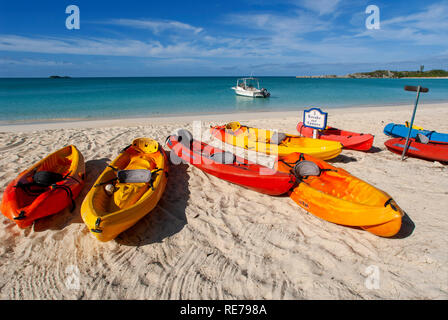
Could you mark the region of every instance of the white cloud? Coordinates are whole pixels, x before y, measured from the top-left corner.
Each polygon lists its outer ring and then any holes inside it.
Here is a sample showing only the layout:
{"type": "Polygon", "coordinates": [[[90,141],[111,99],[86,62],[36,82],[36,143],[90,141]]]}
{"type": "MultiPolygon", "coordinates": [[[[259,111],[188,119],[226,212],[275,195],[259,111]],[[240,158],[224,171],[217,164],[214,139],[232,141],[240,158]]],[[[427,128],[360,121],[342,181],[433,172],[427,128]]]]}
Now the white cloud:
{"type": "Polygon", "coordinates": [[[441,3],[428,6],[425,10],[423,10],[418,13],[412,14],[405,16],[401,16],[386,20],[382,22],[382,26],[406,26],[416,28],[416,29],[427,30],[435,32],[446,30],[448,29],[448,3],[441,3]]]}
{"type": "Polygon", "coordinates": [[[430,5],[417,13],[395,17],[390,19],[381,21],[381,30],[367,30],[355,35],[354,38],[365,37],[370,37],[376,40],[383,41],[400,41],[400,43],[412,43],[418,45],[447,46],[448,22],[448,4],[442,3],[430,5]]]}
{"type": "Polygon", "coordinates": [[[340,0],[295,0],[294,3],[299,6],[307,9],[317,13],[320,15],[324,15],[333,13],[335,12],[337,7],[340,2],[340,0]]]}
{"type": "Polygon", "coordinates": [[[331,28],[331,23],[326,20],[318,19],[317,17],[308,15],[301,12],[294,12],[289,15],[271,14],[255,14],[251,13],[243,14],[237,14],[229,15],[225,21],[229,24],[236,24],[247,29],[258,29],[270,34],[285,35],[301,35],[313,32],[327,30],[331,28]]]}
{"type": "Polygon", "coordinates": [[[13,35],[0,35],[0,51],[7,51],[32,52],[39,53],[60,54],[95,55],[120,56],[149,56],[163,54],[170,52],[175,53],[186,44],[179,44],[176,46],[163,46],[159,41],[153,41],[148,43],[138,40],[125,40],[101,38],[82,38],[84,39],[74,38],[69,39],[61,38],[32,38],[13,35]]]}
{"type": "Polygon", "coordinates": [[[177,21],[164,20],[140,19],[113,19],[108,22],[108,24],[124,26],[135,28],[146,29],[151,30],[154,34],[158,34],[165,31],[178,32],[186,31],[191,32],[195,34],[200,33],[203,29],[199,27],[192,26],[192,25],[177,21]]]}
{"type": "Polygon", "coordinates": [[[0,51],[44,53],[51,54],[90,55],[115,56],[151,57],[156,58],[184,58],[207,57],[236,57],[247,53],[248,50],[244,47],[237,47],[238,40],[233,45],[217,46],[211,46],[207,42],[195,41],[188,41],[169,43],[164,44],[157,40],[147,42],[139,40],[128,40],[101,38],[40,38],[33,38],[14,35],[0,35],[0,51]]]}
{"type": "Polygon", "coordinates": [[[4,58],[0,57],[0,64],[3,65],[15,65],[36,66],[67,66],[72,65],[72,63],[63,61],[40,60],[36,59],[18,59],[4,58]]]}

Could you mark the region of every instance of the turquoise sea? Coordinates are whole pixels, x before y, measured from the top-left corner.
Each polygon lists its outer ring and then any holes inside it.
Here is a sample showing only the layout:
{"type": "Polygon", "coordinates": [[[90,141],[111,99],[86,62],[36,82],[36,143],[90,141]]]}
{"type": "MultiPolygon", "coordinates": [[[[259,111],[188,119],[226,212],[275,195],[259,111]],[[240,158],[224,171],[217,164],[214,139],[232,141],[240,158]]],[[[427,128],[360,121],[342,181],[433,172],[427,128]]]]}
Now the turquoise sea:
{"type": "Polygon", "coordinates": [[[380,105],[406,104],[413,105],[416,93],[403,91],[405,85],[421,85],[430,89],[429,93],[421,95],[421,102],[433,102],[448,101],[448,79],[300,79],[293,77],[260,77],[260,85],[271,91],[271,97],[267,99],[256,99],[236,96],[230,88],[235,85],[237,77],[153,77],[151,78],[94,78],[48,79],[35,78],[23,79],[0,79],[0,123],[10,123],[20,121],[39,121],[63,119],[88,119],[170,115],[202,113],[225,113],[290,110],[300,110],[306,107],[315,106],[325,109],[336,107],[356,107],[380,105]]]}

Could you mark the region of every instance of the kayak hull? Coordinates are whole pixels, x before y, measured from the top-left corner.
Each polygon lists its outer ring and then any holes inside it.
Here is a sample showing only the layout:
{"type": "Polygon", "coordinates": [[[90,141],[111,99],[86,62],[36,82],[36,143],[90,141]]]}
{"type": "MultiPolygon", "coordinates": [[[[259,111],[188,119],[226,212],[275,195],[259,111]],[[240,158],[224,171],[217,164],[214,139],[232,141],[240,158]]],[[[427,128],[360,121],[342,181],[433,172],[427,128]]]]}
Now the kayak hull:
{"type": "MultiPolygon", "coordinates": [[[[435,131],[423,130],[419,130],[412,128],[410,138],[416,138],[418,134],[422,134],[429,138],[430,142],[439,143],[448,143],[448,134],[444,133],[440,133],[435,131]]],[[[396,138],[402,137],[403,138],[407,138],[409,130],[409,128],[404,125],[392,123],[390,123],[385,126],[384,131],[385,134],[396,138]]]]}
{"type": "MultiPolygon", "coordinates": [[[[411,138],[409,141],[409,146],[407,151],[406,156],[432,161],[448,162],[448,144],[438,144],[430,142],[427,144],[420,143],[411,138]]],[[[385,145],[390,151],[400,155],[402,154],[406,142],[406,138],[396,138],[385,141],[385,145]]]]}
{"type": "MultiPolygon", "coordinates": [[[[120,234],[131,227],[148,214],[156,207],[165,190],[168,178],[169,164],[168,159],[163,149],[159,146],[156,152],[148,153],[140,153],[132,146],[121,152],[118,156],[102,173],[86,196],[82,204],[81,211],[82,219],[93,236],[100,241],[104,242],[112,240],[120,234]],[[129,195],[128,198],[134,198],[135,200],[122,206],[116,199],[116,194],[110,195],[105,192],[105,184],[116,176],[116,172],[113,168],[121,170],[130,169],[141,169],[141,167],[137,168],[129,168],[133,161],[140,158],[154,164],[154,166],[146,169],[153,171],[152,187],[139,184],[140,191],[137,189],[134,193],[129,195]]],[[[128,188],[132,188],[132,184],[127,183],[115,187],[117,193],[128,188]]]]}
{"type": "Polygon", "coordinates": [[[190,148],[177,141],[177,136],[174,135],[167,138],[167,145],[175,155],[190,164],[209,174],[224,180],[261,193],[275,196],[287,193],[295,185],[295,180],[287,173],[279,172],[264,166],[249,161],[241,157],[235,156],[235,162],[231,164],[223,164],[214,161],[208,156],[217,153],[222,153],[223,150],[211,146],[205,143],[193,140],[190,148]]]}
{"type": "Polygon", "coordinates": [[[26,228],[32,225],[35,220],[58,213],[73,204],[72,200],[76,199],[83,187],[85,175],[85,165],[83,156],[75,146],[69,145],[49,155],[18,175],[13,181],[9,183],[5,190],[0,207],[0,211],[9,219],[15,222],[19,228],[26,228]],[[64,176],[68,174],[67,178],[57,183],[57,188],[51,187],[38,195],[31,195],[27,193],[22,189],[17,187],[18,183],[27,183],[32,182],[32,177],[34,173],[40,171],[50,171],[59,173],[64,176]],[[62,188],[69,188],[72,196],[65,190],[62,188]]]}
{"type": "Polygon", "coordinates": [[[398,233],[401,227],[401,223],[404,213],[391,197],[386,193],[355,177],[343,169],[335,167],[323,161],[307,155],[293,154],[286,157],[279,157],[278,167],[280,171],[292,170],[285,162],[290,165],[302,159],[314,162],[320,169],[328,170],[322,172],[320,176],[311,176],[301,179],[300,183],[290,193],[290,197],[302,208],[323,220],[342,225],[359,227],[376,235],[384,237],[391,237],[398,233]]]}
{"type": "MultiPolygon", "coordinates": [[[[318,131],[318,138],[320,139],[340,142],[344,148],[353,150],[362,151],[367,151],[371,149],[374,141],[374,136],[370,134],[357,133],[348,131],[340,130],[336,128],[331,127],[327,127],[327,129],[318,131]]],[[[311,138],[313,137],[313,129],[308,127],[303,126],[303,122],[299,122],[297,126],[297,131],[303,136],[311,138]]]]}
{"type": "Polygon", "coordinates": [[[272,131],[254,128],[244,127],[248,130],[244,131],[240,130],[236,133],[231,133],[223,126],[218,126],[211,128],[212,135],[223,142],[242,148],[271,155],[280,156],[286,156],[292,153],[299,152],[309,154],[317,158],[325,160],[331,159],[336,157],[342,152],[342,146],[339,142],[333,141],[327,141],[291,135],[286,135],[286,139],[280,144],[269,143],[269,138],[273,135],[272,131]]]}

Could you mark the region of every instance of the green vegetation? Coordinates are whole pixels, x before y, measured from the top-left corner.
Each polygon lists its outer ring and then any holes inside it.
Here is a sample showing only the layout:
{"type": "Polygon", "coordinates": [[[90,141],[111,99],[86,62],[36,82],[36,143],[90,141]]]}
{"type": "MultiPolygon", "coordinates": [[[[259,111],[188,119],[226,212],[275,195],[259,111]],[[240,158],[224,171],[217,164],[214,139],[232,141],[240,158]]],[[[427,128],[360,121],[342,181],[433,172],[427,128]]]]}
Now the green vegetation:
{"type": "Polygon", "coordinates": [[[424,72],[413,71],[408,71],[398,72],[400,78],[401,77],[448,77],[448,71],[442,70],[438,69],[440,70],[435,69],[437,70],[423,71],[424,72]]]}
{"type": "Polygon", "coordinates": [[[416,77],[448,77],[448,71],[442,70],[437,70],[423,71],[424,67],[425,66],[421,66],[420,69],[422,71],[398,71],[382,70],[378,70],[371,72],[356,73],[348,75],[348,77],[353,78],[393,78],[416,77]]]}

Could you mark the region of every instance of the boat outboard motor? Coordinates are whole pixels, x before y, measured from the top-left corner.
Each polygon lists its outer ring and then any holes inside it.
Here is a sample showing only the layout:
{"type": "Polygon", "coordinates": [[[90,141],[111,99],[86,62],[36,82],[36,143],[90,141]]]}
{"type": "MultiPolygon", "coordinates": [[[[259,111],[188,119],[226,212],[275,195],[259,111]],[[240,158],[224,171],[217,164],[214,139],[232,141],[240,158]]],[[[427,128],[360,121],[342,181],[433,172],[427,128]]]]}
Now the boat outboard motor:
{"type": "Polygon", "coordinates": [[[269,97],[270,95],[270,93],[264,88],[261,89],[261,93],[262,93],[264,97],[269,97]]]}

